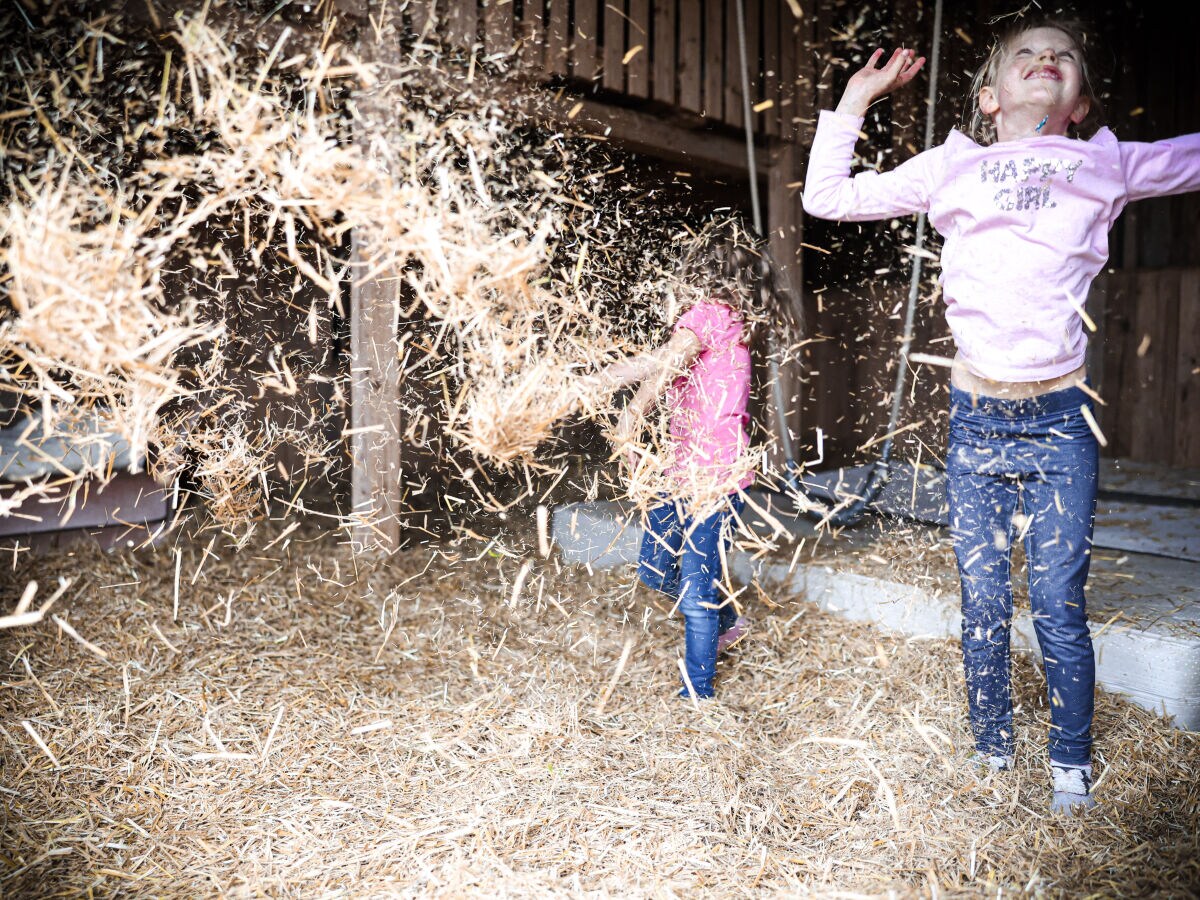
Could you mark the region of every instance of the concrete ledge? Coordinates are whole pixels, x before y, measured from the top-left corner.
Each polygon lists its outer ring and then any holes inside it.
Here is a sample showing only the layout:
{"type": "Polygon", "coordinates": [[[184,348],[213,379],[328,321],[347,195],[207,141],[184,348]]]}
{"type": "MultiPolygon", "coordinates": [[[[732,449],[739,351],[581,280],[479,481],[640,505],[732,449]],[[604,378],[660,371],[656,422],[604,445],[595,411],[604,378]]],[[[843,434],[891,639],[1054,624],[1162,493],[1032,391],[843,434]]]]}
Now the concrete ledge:
{"type": "Polygon", "coordinates": [[[86,471],[97,472],[124,470],[130,473],[141,472],[144,460],[136,456],[126,440],[104,430],[98,416],[90,414],[78,421],[58,423],[60,430],[47,435],[42,417],[36,413],[0,428],[0,479],[10,482],[22,482],[69,471],[77,473],[86,471]]]}
{"type": "MultiPolygon", "coordinates": [[[[753,580],[776,587],[847,619],[873,623],[891,631],[919,638],[961,638],[961,629],[958,593],[931,592],[913,585],[836,569],[820,562],[796,564],[790,571],[787,563],[753,559],[743,552],[731,555],[734,578],[744,583],[753,580]]],[[[1200,629],[1173,631],[1156,626],[1162,616],[1154,616],[1149,626],[1092,622],[1098,682],[1103,689],[1122,695],[1140,706],[1174,718],[1176,726],[1189,730],[1200,730],[1200,629]]],[[[564,561],[606,569],[636,562],[642,527],[626,509],[614,502],[571,504],[555,509],[551,529],[564,561]]],[[[1012,646],[1041,658],[1030,613],[1020,610],[1013,621],[1012,646]]],[[[1163,605],[1160,597],[1147,597],[1145,602],[1156,611],[1163,605]]],[[[1192,616],[1190,600],[1178,610],[1192,616]]]]}
{"type": "Polygon", "coordinates": [[[558,545],[563,561],[583,564],[598,568],[609,568],[638,562],[642,529],[631,513],[615,502],[597,502],[572,504],[555,508],[552,518],[552,540],[558,545]]]}

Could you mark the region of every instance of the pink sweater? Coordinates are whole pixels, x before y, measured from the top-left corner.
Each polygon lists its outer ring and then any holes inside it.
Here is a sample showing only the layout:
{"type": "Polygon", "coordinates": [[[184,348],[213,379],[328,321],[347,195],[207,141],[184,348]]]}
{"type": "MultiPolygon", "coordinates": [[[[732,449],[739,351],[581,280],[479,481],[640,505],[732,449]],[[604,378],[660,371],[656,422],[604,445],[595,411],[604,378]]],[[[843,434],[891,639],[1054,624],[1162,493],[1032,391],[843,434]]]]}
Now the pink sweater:
{"type": "MultiPolygon", "coordinates": [[[[707,300],[696,303],[677,320],[673,330],[688,329],[694,333],[700,344],[700,351],[689,371],[674,381],[665,400],[670,410],[669,430],[676,447],[675,464],[671,471],[685,480],[696,475],[722,481],[733,478],[749,443],[747,430],[751,369],[751,361],[741,316],[723,303],[707,300]]],[[[738,487],[747,488],[753,481],[753,473],[748,473],[738,480],[738,487]]]]}
{"type": "Polygon", "coordinates": [[[1088,141],[1056,136],[1036,136],[982,147],[955,129],[943,144],[920,154],[888,172],[867,171],[850,177],[854,147],[864,119],[822,110],[809,160],[802,202],[807,213],[826,219],[861,221],[927,212],[931,224],[944,237],[941,277],[947,320],[961,356],[975,374],[992,380],[1025,382],[1054,378],[1072,371],[1084,363],[1087,339],[1080,312],[1092,282],[1108,259],[1108,232],[1128,201],[1200,189],[1200,133],[1154,143],[1119,142],[1106,127],[1088,141]]]}

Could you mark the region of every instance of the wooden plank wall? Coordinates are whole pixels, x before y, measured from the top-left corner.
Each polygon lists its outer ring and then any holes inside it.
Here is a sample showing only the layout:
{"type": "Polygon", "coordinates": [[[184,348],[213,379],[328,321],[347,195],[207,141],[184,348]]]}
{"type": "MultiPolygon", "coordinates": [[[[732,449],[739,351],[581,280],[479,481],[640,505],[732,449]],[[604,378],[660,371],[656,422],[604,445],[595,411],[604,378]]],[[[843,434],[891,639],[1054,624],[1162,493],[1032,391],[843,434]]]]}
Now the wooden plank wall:
{"type": "Polygon", "coordinates": [[[1106,403],[1098,408],[1097,418],[1109,442],[1106,454],[1121,458],[1186,467],[1200,467],[1200,267],[1172,267],[1159,269],[1115,270],[1098,278],[1089,301],[1099,327],[1092,367],[1094,385],[1106,403]]]}
{"type": "MultiPolygon", "coordinates": [[[[454,45],[490,55],[517,49],[523,61],[544,79],[559,81],[603,99],[606,94],[639,99],[737,128],[743,127],[743,102],[735,3],[728,0],[432,0],[412,0],[405,9],[411,29],[418,33],[431,28],[454,45]]],[[[746,41],[753,123],[756,134],[771,137],[791,135],[795,80],[782,68],[796,57],[795,36],[796,17],[787,0],[744,0],[746,41]]]]}

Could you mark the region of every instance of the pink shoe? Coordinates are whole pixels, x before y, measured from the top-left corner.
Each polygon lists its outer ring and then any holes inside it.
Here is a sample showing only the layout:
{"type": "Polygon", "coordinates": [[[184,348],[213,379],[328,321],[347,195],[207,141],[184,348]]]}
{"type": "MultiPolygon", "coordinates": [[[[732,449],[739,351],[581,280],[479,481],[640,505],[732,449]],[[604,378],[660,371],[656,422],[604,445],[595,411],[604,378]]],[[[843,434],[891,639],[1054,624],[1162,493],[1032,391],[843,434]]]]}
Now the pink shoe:
{"type": "Polygon", "coordinates": [[[718,654],[723,653],[739,642],[746,635],[748,628],[748,622],[745,617],[739,616],[733,626],[718,635],[717,650],[718,654]]]}

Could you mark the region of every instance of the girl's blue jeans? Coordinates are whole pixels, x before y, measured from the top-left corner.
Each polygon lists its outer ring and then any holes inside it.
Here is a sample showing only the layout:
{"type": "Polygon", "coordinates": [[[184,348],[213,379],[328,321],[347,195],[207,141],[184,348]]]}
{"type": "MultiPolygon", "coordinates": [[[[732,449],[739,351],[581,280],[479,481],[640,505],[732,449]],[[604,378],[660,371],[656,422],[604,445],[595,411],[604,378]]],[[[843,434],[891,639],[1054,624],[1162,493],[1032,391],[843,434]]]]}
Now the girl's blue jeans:
{"type": "MultiPolygon", "coordinates": [[[[712,698],[718,635],[736,624],[737,613],[732,602],[721,595],[717,582],[723,577],[722,544],[727,549],[732,538],[734,525],[743,505],[743,498],[736,494],[729,496],[719,511],[700,522],[685,514],[679,503],[670,500],[654,508],[647,514],[638,567],[638,577],[647,587],[664,593],[676,603],[685,621],[685,668],[695,694],[701,698],[712,698]]],[[[687,695],[686,682],[680,694],[687,695]]]]}
{"type": "Polygon", "coordinates": [[[1031,611],[1044,662],[1051,719],[1048,754],[1053,762],[1075,765],[1090,764],[1095,674],[1093,649],[1087,621],[1084,588],[1089,568],[1098,479],[1098,443],[1080,408],[1092,405],[1087,393],[1075,387],[1024,400],[1003,400],[975,395],[952,388],[949,448],[947,466],[950,519],[962,590],[962,643],[971,724],[980,753],[1010,755],[1013,751],[1012,708],[1010,681],[1010,627],[1013,611],[1010,546],[1022,531],[1028,570],[1031,611]],[[1014,524],[1014,512],[1023,512],[1019,530],[1014,524]]]}

